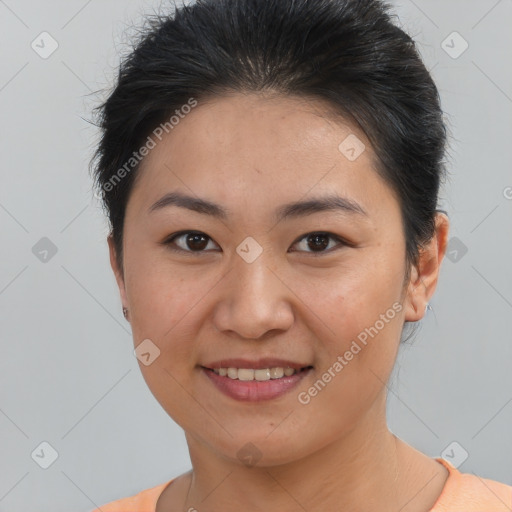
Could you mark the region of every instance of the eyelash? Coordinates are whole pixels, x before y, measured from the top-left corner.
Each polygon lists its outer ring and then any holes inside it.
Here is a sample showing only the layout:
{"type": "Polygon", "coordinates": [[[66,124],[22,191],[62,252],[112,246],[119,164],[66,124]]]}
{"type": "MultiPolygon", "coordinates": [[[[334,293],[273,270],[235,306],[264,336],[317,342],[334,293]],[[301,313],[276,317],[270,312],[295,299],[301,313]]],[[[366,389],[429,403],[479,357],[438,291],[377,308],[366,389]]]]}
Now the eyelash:
{"type": "MultiPolygon", "coordinates": [[[[313,256],[320,256],[325,254],[329,254],[339,249],[344,246],[348,246],[353,247],[353,245],[333,233],[320,231],[315,231],[313,232],[307,233],[296,240],[293,244],[294,245],[313,235],[324,235],[339,243],[337,247],[315,252],[316,251],[291,251],[294,252],[305,252],[313,256]]],[[[182,232],[175,233],[166,238],[162,243],[162,245],[166,246],[171,250],[175,252],[195,254],[198,254],[210,252],[205,250],[196,251],[188,250],[177,247],[174,243],[175,240],[186,235],[202,235],[210,241],[214,241],[209,236],[202,232],[196,231],[180,231],[182,232]]]]}

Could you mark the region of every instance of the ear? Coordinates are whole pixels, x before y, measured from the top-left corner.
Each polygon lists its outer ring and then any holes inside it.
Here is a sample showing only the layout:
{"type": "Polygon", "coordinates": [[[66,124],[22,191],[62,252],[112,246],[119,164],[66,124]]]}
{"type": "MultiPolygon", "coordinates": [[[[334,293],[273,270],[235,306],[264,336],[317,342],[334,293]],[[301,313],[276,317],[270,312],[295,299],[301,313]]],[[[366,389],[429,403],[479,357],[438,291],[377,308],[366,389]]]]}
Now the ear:
{"type": "Polygon", "coordinates": [[[405,304],[405,321],[414,322],[418,321],[423,318],[428,303],[435,291],[437,284],[440,271],[440,267],[446,251],[448,239],[449,225],[448,217],[444,213],[438,212],[436,215],[436,229],[431,241],[420,251],[418,266],[411,269],[411,277],[409,282],[405,304]]]}
{"type": "Polygon", "coordinates": [[[111,267],[114,273],[119,290],[122,304],[123,308],[129,308],[127,296],[125,287],[124,276],[123,270],[118,266],[117,256],[114,242],[112,234],[110,234],[107,239],[108,244],[109,248],[110,260],[111,267]]]}

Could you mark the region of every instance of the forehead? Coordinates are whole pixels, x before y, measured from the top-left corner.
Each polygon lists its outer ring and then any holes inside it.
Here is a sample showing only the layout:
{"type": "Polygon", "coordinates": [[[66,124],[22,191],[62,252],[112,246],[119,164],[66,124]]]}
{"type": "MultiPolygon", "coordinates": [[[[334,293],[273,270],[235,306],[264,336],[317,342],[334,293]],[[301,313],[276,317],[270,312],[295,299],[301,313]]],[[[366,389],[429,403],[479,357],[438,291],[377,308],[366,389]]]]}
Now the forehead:
{"type": "MultiPolygon", "coordinates": [[[[334,150],[337,157],[339,151],[338,144],[351,134],[357,137],[366,148],[366,157],[374,156],[370,144],[363,132],[347,122],[340,116],[335,114],[333,107],[320,100],[295,96],[285,96],[233,93],[199,101],[197,106],[187,114],[175,119],[176,124],[162,135],[167,141],[169,150],[175,150],[176,146],[196,144],[197,154],[188,156],[200,156],[206,146],[210,157],[235,158],[240,155],[251,156],[252,160],[274,160],[285,154],[288,159],[299,156],[304,157],[308,152],[313,160],[334,150]],[[229,147],[234,152],[226,152],[229,147]]],[[[165,152],[165,147],[160,147],[162,151],[152,152],[161,155],[165,152]]],[[[148,161],[153,158],[150,154],[148,161]]]]}
{"type": "Polygon", "coordinates": [[[161,136],[161,140],[155,139],[156,145],[143,160],[134,189],[139,200],[147,204],[165,192],[180,189],[201,197],[207,197],[234,205],[255,207],[255,202],[272,204],[295,200],[308,194],[337,193],[366,204],[373,203],[374,208],[383,207],[386,200],[394,201],[392,192],[375,171],[375,156],[367,137],[356,127],[335,116],[331,107],[323,101],[296,97],[268,96],[236,93],[200,102],[186,114],[182,114],[176,124],[161,136]]]}

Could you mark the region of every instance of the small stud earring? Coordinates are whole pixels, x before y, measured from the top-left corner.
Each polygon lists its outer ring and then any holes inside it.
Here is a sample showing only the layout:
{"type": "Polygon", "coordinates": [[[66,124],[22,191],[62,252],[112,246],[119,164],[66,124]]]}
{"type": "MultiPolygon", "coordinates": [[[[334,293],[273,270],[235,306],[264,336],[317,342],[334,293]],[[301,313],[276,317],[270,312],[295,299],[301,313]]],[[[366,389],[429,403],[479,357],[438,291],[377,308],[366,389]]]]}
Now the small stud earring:
{"type": "Polygon", "coordinates": [[[127,319],[128,321],[128,309],[124,307],[123,306],[122,312],[123,310],[123,314],[126,320],[127,319]]]}

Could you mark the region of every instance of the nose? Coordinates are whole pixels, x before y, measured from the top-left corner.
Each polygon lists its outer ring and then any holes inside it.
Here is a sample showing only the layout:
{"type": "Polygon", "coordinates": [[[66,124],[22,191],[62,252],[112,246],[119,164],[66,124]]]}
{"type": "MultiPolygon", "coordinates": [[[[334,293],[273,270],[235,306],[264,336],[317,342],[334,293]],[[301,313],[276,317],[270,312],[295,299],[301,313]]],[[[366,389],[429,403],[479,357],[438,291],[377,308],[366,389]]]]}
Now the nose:
{"type": "Polygon", "coordinates": [[[271,268],[270,260],[264,256],[264,251],[253,263],[248,263],[241,258],[236,258],[231,271],[224,277],[218,301],[214,311],[214,323],[217,329],[224,333],[234,333],[240,338],[256,340],[262,339],[279,332],[285,332],[293,325],[294,315],[292,306],[294,294],[288,287],[286,281],[275,268],[271,268]]]}

